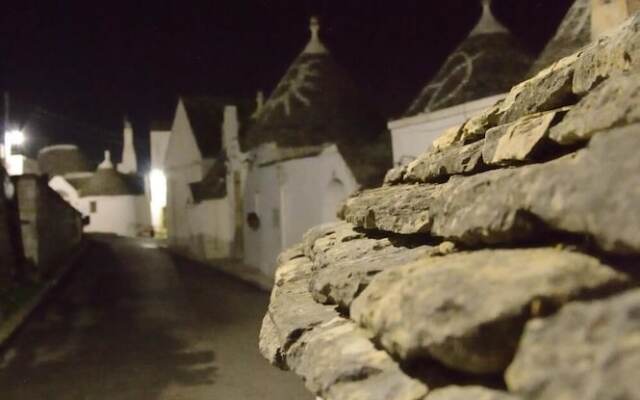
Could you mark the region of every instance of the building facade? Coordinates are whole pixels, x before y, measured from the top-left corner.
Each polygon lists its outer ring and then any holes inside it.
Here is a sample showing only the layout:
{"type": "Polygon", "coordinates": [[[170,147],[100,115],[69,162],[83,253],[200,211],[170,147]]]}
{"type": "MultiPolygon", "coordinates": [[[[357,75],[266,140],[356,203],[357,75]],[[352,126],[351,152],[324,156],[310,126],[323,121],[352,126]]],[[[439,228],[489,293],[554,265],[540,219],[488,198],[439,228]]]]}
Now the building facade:
{"type": "Polygon", "coordinates": [[[245,225],[244,229],[245,263],[258,269],[267,276],[273,276],[277,254],[283,249],[293,244],[298,237],[314,225],[335,220],[340,203],[360,187],[367,186],[376,180],[376,174],[386,170],[384,148],[378,160],[371,152],[384,132],[382,120],[344,70],[335,60],[319,36],[320,27],[317,19],[312,18],[310,27],[311,37],[305,48],[294,61],[271,95],[257,113],[245,140],[249,155],[249,167],[244,196],[245,225]]]}

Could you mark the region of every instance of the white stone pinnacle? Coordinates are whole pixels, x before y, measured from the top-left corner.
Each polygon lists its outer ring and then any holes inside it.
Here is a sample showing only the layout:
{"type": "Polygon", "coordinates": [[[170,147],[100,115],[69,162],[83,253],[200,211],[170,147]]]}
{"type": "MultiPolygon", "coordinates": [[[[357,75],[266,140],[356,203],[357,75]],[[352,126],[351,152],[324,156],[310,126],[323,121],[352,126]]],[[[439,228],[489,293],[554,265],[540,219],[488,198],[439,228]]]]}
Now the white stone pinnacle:
{"type": "Polygon", "coordinates": [[[319,21],[317,17],[311,17],[309,29],[310,27],[311,36],[310,40],[305,49],[303,53],[310,54],[325,54],[329,52],[320,39],[319,35],[320,27],[319,21]]]}
{"type": "Polygon", "coordinates": [[[100,169],[113,169],[113,164],[111,160],[111,155],[109,150],[105,150],[104,153],[104,161],[97,167],[100,169]]]}
{"type": "Polygon", "coordinates": [[[494,16],[491,10],[491,6],[492,0],[482,0],[482,6],[483,8],[481,17],[475,27],[472,31],[469,36],[475,36],[473,35],[483,34],[498,33],[502,32],[507,33],[508,29],[497,20],[494,16]]]}

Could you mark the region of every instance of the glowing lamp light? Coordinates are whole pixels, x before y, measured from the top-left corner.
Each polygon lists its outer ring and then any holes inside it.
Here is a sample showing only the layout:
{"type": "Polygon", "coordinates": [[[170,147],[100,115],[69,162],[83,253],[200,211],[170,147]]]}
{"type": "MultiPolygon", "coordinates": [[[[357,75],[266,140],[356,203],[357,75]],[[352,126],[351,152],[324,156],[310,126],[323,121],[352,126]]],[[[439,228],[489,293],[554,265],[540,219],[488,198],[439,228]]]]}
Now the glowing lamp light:
{"type": "Polygon", "coordinates": [[[6,132],[5,133],[5,141],[4,152],[5,162],[7,170],[10,175],[21,175],[24,171],[24,156],[18,154],[14,154],[14,150],[13,147],[22,145],[25,141],[25,136],[23,132],[19,130],[11,130],[6,132]]]}
{"type": "Polygon", "coordinates": [[[25,136],[23,132],[19,130],[10,130],[12,131],[7,131],[5,135],[5,143],[7,147],[12,146],[18,146],[22,145],[25,141],[25,136]]]}
{"type": "Polygon", "coordinates": [[[167,182],[165,174],[160,169],[154,169],[149,174],[150,200],[152,224],[156,232],[161,232],[163,227],[163,210],[167,202],[167,182]]]}
{"type": "Polygon", "coordinates": [[[150,180],[151,198],[151,202],[155,205],[162,207],[166,206],[167,187],[166,178],[165,174],[161,170],[155,169],[150,172],[149,178],[150,180]]]}

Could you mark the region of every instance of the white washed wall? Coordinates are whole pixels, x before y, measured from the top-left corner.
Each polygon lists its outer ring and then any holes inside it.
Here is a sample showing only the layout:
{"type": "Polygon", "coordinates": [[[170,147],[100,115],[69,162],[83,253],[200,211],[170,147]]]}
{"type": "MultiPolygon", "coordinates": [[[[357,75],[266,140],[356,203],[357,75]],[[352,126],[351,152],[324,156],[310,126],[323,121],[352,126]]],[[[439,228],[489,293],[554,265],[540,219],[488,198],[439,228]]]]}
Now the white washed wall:
{"type": "Polygon", "coordinates": [[[125,195],[121,196],[93,196],[83,197],[82,200],[86,205],[88,211],[92,201],[96,202],[97,208],[95,213],[87,213],[90,217],[90,222],[84,229],[85,232],[105,233],[112,233],[123,236],[134,237],[142,230],[148,227],[150,223],[148,213],[140,212],[140,210],[146,206],[146,200],[144,196],[138,196],[125,195]]]}
{"type": "Polygon", "coordinates": [[[193,204],[189,184],[200,181],[203,177],[203,160],[192,130],[182,101],[179,101],[166,153],[165,164],[168,186],[166,214],[167,231],[170,245],[179,248],[188,248],[190,244],[190,239],[193,233],[188,222],[188,208],[193,204]]]}
{"type": "Polygon", "coordinates": [[[388,126],[391,132],[394,165],[400,165],[407,164],[429,148],[435,139],[442,135],[444,131],[450,128],[461,125],[468,119],[480,113],[491,106],[504,97],[504,95],[497,95],[459,105],[430,113],[422,114],[412,117],[391,121],[388,126]]]}
{"type": "Polygon", "coordinates": [[[226,199],[207,200],[192,206],[188,209],[189,223],[192,229],[192,236],[190,242],[190,252],[195,256],[207,260],[226,258],[230,257],[234,236],[234,228],[233,213],[230,202],[226,199]]]}
{"type": "Polygon", "coordinates": [[[330,146],[317,156],[292,160],[255,168],[249,171],[245,193],[245,214],[256,212],[260,219],[260,227],[256,230],[251,229],[245,222],[244,234],[245,246],[245,263],[259,269],[267,276],[273,276],[277,256],[284,249],[298,242],[306,231],[316,225],[336,219],[334,211],[327,210],[336,206],[358,187],[357,182],[335,146],[330,146]]]}

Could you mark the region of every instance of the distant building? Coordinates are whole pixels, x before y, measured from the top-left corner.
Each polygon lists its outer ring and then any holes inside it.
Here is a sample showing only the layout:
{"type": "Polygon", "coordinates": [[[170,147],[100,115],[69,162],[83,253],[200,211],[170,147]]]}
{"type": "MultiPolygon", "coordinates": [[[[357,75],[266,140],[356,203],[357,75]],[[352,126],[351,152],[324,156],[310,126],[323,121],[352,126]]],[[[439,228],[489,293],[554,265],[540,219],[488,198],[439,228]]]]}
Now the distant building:
{"type": "Polygon", "coordinates": [[[165,212],[167,203],[167,181],[165,171],[166,170],[165,163],[168,147],[171,136],[171,132],[172,122],[167,121],[152,123],[150,134],[150,142],[151,168],[146,180],[151,212],[152,226],[156,237],[165,238],[167,233],[165,212]]]}
{"type": "MultiPolygon", "coordinates": [[[[42,148],[38,155],[38,162],[41,173],[48,176],[48,185],[84,216],[89,216],[89,223],[84,227],[85,232],[111,233],[126,236],[147,235],[151,230],[151,220],[148,200],[145,194],[144,179],[134,173],[126,174],[115,170],[109,151],[105,152],[105,158],[96,171],[76,145],[63,144],[42,148]]],[[[125,162],[120,164],[123,170],[136,171],[135,157],[129,153],[135,153],[130,125],[125,125],[124,136],[125,140],[123,155],[125,162]],[[127,137],[131,138],[127,146],[127,137]]]]}
{"type": "Polygon", "coordinates": [[[181,97],[178,103],[165,158],[164,171],[167,178],[167,192],[166,221],[169,244],[173,249],[195,258],[205,260],[241,257],[242,246],[241,223],[243,216],[241,202],[244,180],[244,155],[240,152],[239,138],[243,124],[249,117],[248,107],[242,101],[205,97],[181,97]]]}
{"type": "Polygon", "coordinates": [[[388,166],[383,164],[389,148],[382,145],[376,146],[385,129],[381,118],[358,89],[341,66],[337,64],[319,37],[319,24],[316,18],[311,18],[311,39],[302,52],[294,61],[264,105],[258,109],[244,144],[249,151],[249,166],[244,193],[244,206],[245,218],[244,229],[245,263],[258,268],[267,275],[272,277],[278,253],[297,242],[305,231],[318,224],[335,220],[340,203],[360,187],[372,185],[388,166]]]}
{"type": "Polygon", "coordinates": [[[80,200],[85,215],[90,217],[89,223],[85,228],[85,232],[113,233],[123,236],[135,237],[147,232],[151,224],[148,202],[144,192],[144,182],[142,178],[131,174],[124,174],[116,170],[110,158],[110,153],[106,151],[104,160],[93,175],[83,183],[79,190],[80,200]]]}
{"type": "Polygon", "coordinates": [[[640,10],[640,0],[575,0],[564,17],[552,39],[547,44],[530,71],[530,75],[534,75],[555,62],[577,51],[599,37],[606,34],[622,23],[629,17],[640,10]]]}
{"type": "Polygon", "coordinates": [[[531,66],[533,59],[506,27],[495,18],[491,9],[491,0],[482,0],[482,15],[467,37],[448,58],[435,77],[423,89],[402,118],[390,122],[388,126],[391,131],[394,165],[406,164],[425,151],[444,130],[460,125],[469,118],[479,113],[504,97],[505,92],[525,77],[531,66]]]}

